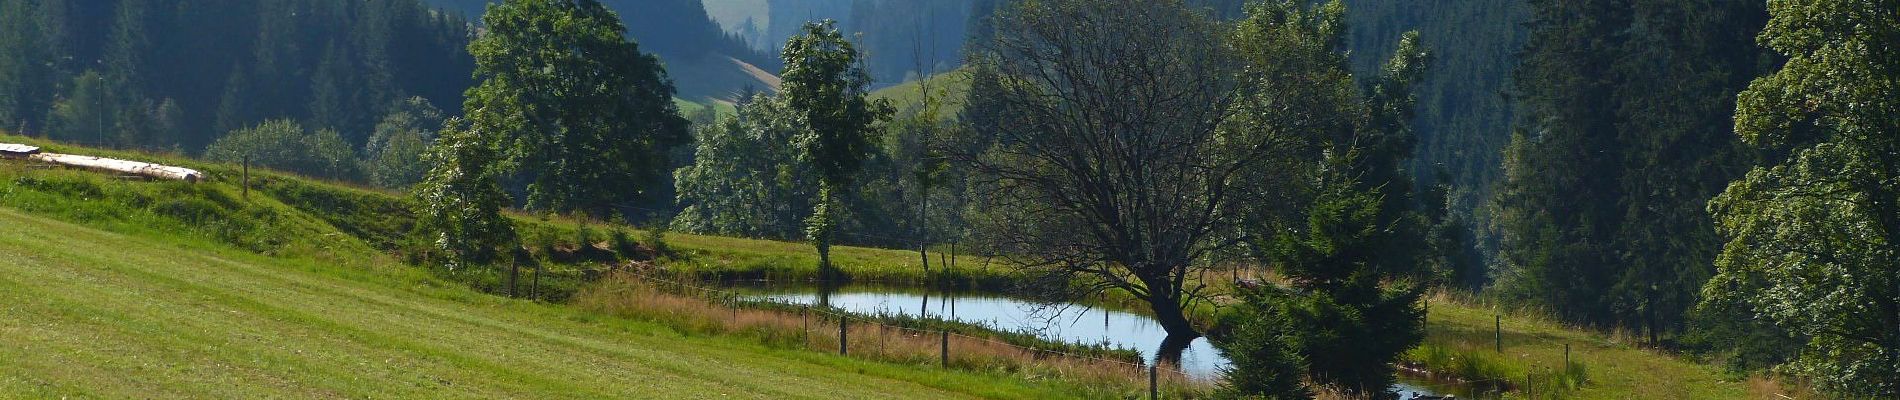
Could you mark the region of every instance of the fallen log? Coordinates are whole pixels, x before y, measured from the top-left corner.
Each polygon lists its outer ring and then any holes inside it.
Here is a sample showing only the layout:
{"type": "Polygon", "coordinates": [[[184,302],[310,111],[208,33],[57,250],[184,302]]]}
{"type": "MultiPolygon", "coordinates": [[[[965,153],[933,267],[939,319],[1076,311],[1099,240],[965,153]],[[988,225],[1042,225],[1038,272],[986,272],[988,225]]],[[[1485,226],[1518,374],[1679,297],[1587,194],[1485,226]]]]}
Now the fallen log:
{"type": "Polygon", "coordinates": [[[27,157],[32,160],[73,167],[123,173],[159,179],[176,180],[195,183],[203,179],[204,174],[193,169],[140,162],[88,156],[71,155],[41,152],[27,157]]]}
{"type": "Polygon", "coordinates": [[[0,157],[17,158],[24,158],[41,152],[39,147],[20,144],[4,143],[0,143],[0,157]]]}

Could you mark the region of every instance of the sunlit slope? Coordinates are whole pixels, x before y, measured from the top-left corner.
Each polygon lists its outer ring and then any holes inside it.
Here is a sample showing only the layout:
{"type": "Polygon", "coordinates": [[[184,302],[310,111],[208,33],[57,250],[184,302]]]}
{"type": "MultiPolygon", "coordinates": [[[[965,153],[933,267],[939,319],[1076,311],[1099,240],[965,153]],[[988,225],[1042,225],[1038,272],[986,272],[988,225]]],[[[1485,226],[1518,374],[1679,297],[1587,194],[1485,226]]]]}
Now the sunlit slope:
{"type": "Polygon", "coordinates": [[[1052,394],[999,385],[982,377],[857,362],[813,353],[777,351],[726,339],[686,338],[656,326],[594,317],[559,307],[505,300],[453,287],[406,268],[335,265],[328,262],[279,260],[226,249],[217,245],[158,237],[115,234],[0,208],[0,397],[221,398],[954,398],[972,396],[939,388],[1005,397],[1044,397],[1052,394]]]}

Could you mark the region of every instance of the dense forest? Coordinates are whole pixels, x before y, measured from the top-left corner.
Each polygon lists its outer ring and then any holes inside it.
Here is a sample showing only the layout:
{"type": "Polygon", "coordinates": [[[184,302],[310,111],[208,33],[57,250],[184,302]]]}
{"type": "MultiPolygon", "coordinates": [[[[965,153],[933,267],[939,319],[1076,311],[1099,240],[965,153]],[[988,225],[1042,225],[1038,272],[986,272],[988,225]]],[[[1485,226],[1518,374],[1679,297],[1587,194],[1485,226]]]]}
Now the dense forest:
{"type": "Polygon", "coordinates": [[[470,26],[462,17],[440,13],[415,0],[344,2],[313,0],[225,1],[167,0],[70,1],[66,0],[8,0],[0,3],[0,94],[0,126],[13,131],[101,145],[199,151],[226,132],[274,118],[293,118],[312,126],[337,130],[353,146],[363,146],[384,110],[411,96],[438,104],[455,105],[468,84],[471,61],[464,50],[470,26]]]}

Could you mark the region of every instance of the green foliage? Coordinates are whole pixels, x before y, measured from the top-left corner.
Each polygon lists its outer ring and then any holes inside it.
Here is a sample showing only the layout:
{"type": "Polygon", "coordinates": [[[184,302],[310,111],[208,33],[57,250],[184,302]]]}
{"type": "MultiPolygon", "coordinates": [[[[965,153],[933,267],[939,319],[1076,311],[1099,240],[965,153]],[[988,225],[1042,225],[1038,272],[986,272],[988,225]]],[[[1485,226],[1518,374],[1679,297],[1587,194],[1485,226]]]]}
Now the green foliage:
{"type": "Polygon", "coordinates": [[[499,151],[489,137],[471,131],[459,121],[448,121],[441,137],[427,155],[428,162],[434,166],[425,179],[416,189],[418,224],[419,233],[425,235],[434,247],[445,255],[444,263],[453,270],[459,267],[471,267],[495,261],[498,255],[516,244],[514,227],[500,212],[507,204],[507,197],[496,181],[500,160],[499,151]]]}
{"type": "Polygon", "coordinates": [[[354,152],[337,132],[327,129],[310,132],[294,121],[286,120],[271,120],[255,126],[234,131],[208,147],[204,155],[206,160],[229,163],[241,163],[249,159],[251,165],[331,179],[352,179],[360,175],[354,152]]]}
{"type": "Polygon", "coordinates": [[[115,120],[108,120],[113,112],[107,103],[108,90],[104,76],[96,71],[89,70],[73,78],[70,92],[55,103],[51,112],[52,119],[50,128],[53,133],[52,137],[68,141],[92,143],[103,145],[107,143],[108,130],[116,131],[115,120]]]}
{"type": "Polygon", "coordinates": [[[785,63],[780,99],[801,129],[793,139],[798,161],[811,166],[818,178],[817,199],[806,221],[805,235],[814,242],[820,255],[821,266],[829,268],[829,250],[841,213],[838,203],[862,168],[865,159],[877,150],[876,144],[882,132],[875,125],[887,119],[894,112],[888,102],[868,100],[870,78],[863,68],[861,56],[852,42],[845,40],[832,20],[806,24],[801,35],[793,37],[786,43],[782,57],[785,63]]]}
{"type": "Polygon", "coordinates": [[[802,237],[803,219],[811,212],[817,177],[811,165],[798,162],[797,148],[791,144],[802,131],[796,117],[779,98],[753,95],[740,102],[734,115],[721,115],[714,123],[695,127],[696,147],[692,164],[674,172],[679,204],[683,208],[672,224],[687,232],[760,238],[795,239],[802,237]]]}
{"type": "MultiPolygon", "coordinates": [[[[1286,326],[1278,328],[1239,326],[1253,335],[1280,334],[1278,342],[1256,338],[1240,352],[1275,355],[1280,345],[1296,348],[1306,382],[1350,394],[1381,395],[1394,379],[1393,364],[1423,340],[1423,310],[1417,305],[1428,275],[1424,216],[1413,208],[1411,181],[1403,166],[1415,147],[1412,127],[1415,85],[1424,77],[1432,58],[1415,32],[1402,35],[1395,55],[1363,91],[1349,70],[1343,50],[1346,10],[1340,1],[1313,6],[1294,1],[1266,1],[1251,4],[1238,27],[1235,41],[1254,83],[1242,101],[1236,132],[1280,138],[1293,152],[1277,165],[1294,172],[1276,183],[1282,191],[1295,192],[1275,200],[1289,206],[1252,210],[1250,231],[1261,261],[1276,266],[1291,288],[1265,288],[1246,295],[1245,310],[1286,326]]],[[[1271,386],[1256,382],[1255,394],[1284,396],[1288,394],[1260,391],[1271,386]]],[[[1289,372],[1284,369],[1264,376],[1280,376],[1289,372]]]]}
{"type": "Polygon", "coordinates": [[[529,208],[560,212],[576,211],[599,217],[608,216],[620,204],[637,200],[669,166],[666,150],[689,139],[686,123],[672,101],[673,90],[657,58],[641,52],[638,45],[628,40],[618,16],[597,1],[511,0],[489,7],[483,19],[487,32],[469,45],[481,83],[467,92],[466,108],[472,132],[493,136],[506,147],[507,170],[524,175],[529,208]]]}
{"type": "Polygon", "coordinates": [[[437,12],[420,0],[345,1],[267,0],[236,2],[217,0],[7,0],[0,3],[0,26],[0,106],[0,126],[24,133],[112,146],[196,152],[225,133],[270,119],[293,118],[315,128],[336,129],[352,147],[362,145],[385,105],[413,95],[439,102],[455,99],[469,84],[471,63],[465,50],[470,26],[458,16],[437,12]]]}
{"type": "Polygon", "coordinates": [[[1233,327],[1219,340],[1214,342],[1231,364],[1222,374],[1220,395],[1232,398],[1296,399],[1311,399],[1315,394],[1306,382],[1308,362],[1303,355],[1301,328],[1289,316],[1286,307],[1290,295],[1273,288],[1242,291],[1238,310],[1224,317],[1231,319],[1222,324],[1233,327]]]}
{"type": "Polygon", "coordinates": [[[1731,95],[1771,60],[1753,45],[1750,34],[1765,21],[1764,3],[1638,0],[1532,1],[1533,24],[1515,85],[1523,114],[1505,154],[1505,180],[1497,193],[1494,227],[1500,231],[1499,287],[1511,298],[1547,306],[1571,321],[1599,326],[1619,326],[1648,332],[1652,343],[1685,328],[1686,312],[1697,300],[1699,287],[1713,272],[1707,260],[1713,259],[1721,243],[1703,209],[1723,182],[1738,177],[1753,155],[1730,133],[1731,95]]]}
{"type": "Polygon", "coordinates": [[[1376,194],[1352,190],[1350,182],[1333,182],[1307,212],[1309,224],[1298,234],[1280,236],[1275,252],[1281,271],[1297,292],[1281,298],[1287,319],[1299,334],[1301,350],[1308,363],[1309,375],[1315,383],[1354,393],[1378,393],[1389,387],[1394,379],[1393,365],[1400,357],[1423,340],[1423,310],[1417,305],[1424,286],[1404,281],[1388,281],[1390,267],[1379,264],[1379,250],[1391,247],[1390,241],[1400,238],[1379,217],[1381,200],[1376,194]]]}
{"type": "Polygon", "coordinates": [[[1900,56],[1873,43],[1900,43],[1900,17],[1887,2],[1813,0],[1769,2],[1773,16],[1759,41],[1790,59],[1780,70],[1755,80],[1736,100],[1735,130],[1744,142],[1778,156],[1735,181],[1707,207],[1727,244],[1716,260],[1717,275],[1704,288],[1707,307],[1739,306],[1804,340],[1798,355],[1783,370],[1814,380],[1837,396],[1856,398],[1900,398],[1900,262],[1900,163],[1900,102],[1891,94],[1900,84],[1900,56]]]}
{"type": "Polygon", "coordinates": [[[370,183],[387,188],[405,188],[422,180],[429,168],[428,164],[421,162],[437,131],[443,128],[443,113],[423,98],[413,97],[392,106],[377,125],[364,150],[364,167],[370,183]]]}
{"type": "MultiPolygon", "coordinates": [[[[1475,222],[1488,217],[1491,190],[1500,179],[1502,148],[1508,143],[1514,103],[1506,93],[1526,34],[1525,23],[1529,21],[1528,2],[1515,0],[1473,0],[1450,2],[1424,2],[1408,0],[1351,0],[1346,14],[1352,25],[1347,41],[1353,71],[1368,75],[1383,68],[1402,38],[1401,31],[1420,31],[1422,47],[1439,56],[1415,90],[1421,104],[1413,121],[1416,138],[1415,154],[1406,167],[1422,187],[1443,187],[1445,195],[1421,199],[1426,207],[1444,207],[1449,219],[1465,220],[1463,237],[1483,232],[1475,222]]],[[[1463,281],[1472,290],[1485,283],[1484,265],[1474,262],[1461,265],[1472,280],[1463,281]]],[[[1493,243],[1467,243],[1485,245],[1485,251],[1495,251],[1493,243]]]]}

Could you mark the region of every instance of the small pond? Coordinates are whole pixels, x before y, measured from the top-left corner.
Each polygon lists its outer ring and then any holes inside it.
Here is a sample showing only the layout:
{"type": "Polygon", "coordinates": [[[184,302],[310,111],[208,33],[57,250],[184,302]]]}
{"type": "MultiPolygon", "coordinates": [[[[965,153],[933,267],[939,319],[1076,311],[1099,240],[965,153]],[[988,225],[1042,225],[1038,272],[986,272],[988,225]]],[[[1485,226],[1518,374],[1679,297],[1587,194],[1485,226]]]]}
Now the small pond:
{"type": "MultiPolygon", "coordinates": [[[[827,290],[809,286],[781,286],[747,285],[740,289],[754,298],[786,303],[828,306],[856,313],[933,317],[988,326],[994,329],[1035,333],[1047,339],[1086,344],[1106,343],[1110,346],[1136,350],[1153,363],[1167,333],[1151,318],[1140,314],[1069,304],[1048,305],[993,294],[949,294],[916,290],[863,286],[851,286],[827,290]]],[[[1193,341],[1181,356],[1179,368],[1192,378],[1214,380],[1229,361],[1203,337],[1193,341]]],[[[1456,387],[1403,378],[1394,388],[1401,400],[1421,395],[1456,394],[1463,399],[1471,395],[1456,387]]]]}

